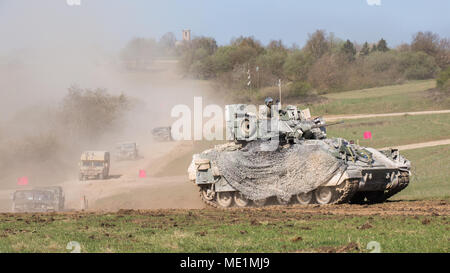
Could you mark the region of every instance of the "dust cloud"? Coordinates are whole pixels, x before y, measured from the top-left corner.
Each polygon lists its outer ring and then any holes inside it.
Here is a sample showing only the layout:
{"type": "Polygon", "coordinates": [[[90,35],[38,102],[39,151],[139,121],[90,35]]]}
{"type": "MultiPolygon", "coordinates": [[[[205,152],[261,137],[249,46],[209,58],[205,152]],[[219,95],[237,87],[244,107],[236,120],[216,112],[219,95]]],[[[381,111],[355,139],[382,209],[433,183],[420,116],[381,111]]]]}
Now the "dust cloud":
{"type": "Polygon", "coordinates": [[[11,206],[10,196],[14,190],[39,186],[60,185],[65,189],[68,208],[78,209],[80,194],[89,195],[92,205],[98,203],[97,208],[106,209],[126,207],[132,209],[135,203],[140,208],[159,207],[152,197],[163,199],[178,196],[174,202],[166,202],[166,206],[199,207],[196,192],[193,198],[186,198],[184,193],[191,197],[194,190],[181,175],[171,179],[169,184],[160,183],[154,179],[149,179],[146,184],[136,180],[138,169],[149,169],[150,174],[153,160],[157,160],[177,147],[177,143],[160,144],[153,141],[150,132],[153,127],[170,125],[173,120],[170,116],[170,109],[177,104],[193,105],[193,96],[207,96],[211,93],[208,83],[182,78],[177,72],[177,61],[160,58],[154,61],[149,69],[142,71],[129,71],[124,68],[118,56],[127,41],[104,21],[100,10],[87,8],[77,9],[69,6],[63,1],[0,1],[0,196],[0,210],[9,210],[11,206]],[[104,89],[111,96],[125,95],[131,106],[105,131],[94,136],[72,135],[60,119],[68,89],[74,86],[81,89],[104,89]],[[118,178],[105,181],[89,181],[82,185],[78,180],[78,164],[80,153],[84,150],[107,150],[113,152],[115,143],[124,141],[137,141],[142,158],[136,162],[112,162],[111,170],[118,178]],[[97,202],[92,199],[111,198],[119,195],[120,202],[105,206],[109,202],[97,202]],[[29,177],[29,187],[18,187],[17,179],[23,176],[29,177]],[[129,201],[137,198],[130,195],[133,191],[148,192],[150,196],[140,194],[135,202],[129,201]],[[141,191],[141,185],[148,185],[149,189],[141,191]],[[184,191],[174,194],[177,189],[184,187],[184,191]]]}

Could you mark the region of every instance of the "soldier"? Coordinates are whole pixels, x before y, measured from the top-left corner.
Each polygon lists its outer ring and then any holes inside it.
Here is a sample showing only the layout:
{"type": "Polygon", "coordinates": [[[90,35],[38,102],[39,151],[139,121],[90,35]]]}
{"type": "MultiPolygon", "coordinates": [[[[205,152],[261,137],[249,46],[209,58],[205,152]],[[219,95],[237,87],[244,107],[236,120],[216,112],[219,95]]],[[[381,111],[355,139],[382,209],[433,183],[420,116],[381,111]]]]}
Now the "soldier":
{"type": "Polygon", "coordinates": [[[265,100],[265,106],[260,107],[259,112],[260,118],[263,119],[268,119],[272,118],[272,113],[271,108],[273,105],[273,100],[271,97],[267,97],[265,100]]]}

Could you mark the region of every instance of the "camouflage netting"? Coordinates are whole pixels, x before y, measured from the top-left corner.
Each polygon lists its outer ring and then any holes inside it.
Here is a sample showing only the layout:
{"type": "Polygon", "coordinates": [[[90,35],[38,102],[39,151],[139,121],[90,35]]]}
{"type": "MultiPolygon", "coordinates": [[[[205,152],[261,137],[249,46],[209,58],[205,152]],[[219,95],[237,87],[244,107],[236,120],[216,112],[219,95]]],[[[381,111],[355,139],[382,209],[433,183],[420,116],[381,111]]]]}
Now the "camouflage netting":
{"type": "Polygon", "coordinates": [[[343,161],[335,157],[327,144],[321,141],[306,142],[309,144],[300,144],[292,145],[286,148],[279,147],[274,151],[267,151],[268,142],[255,141],[248,144],[242,150],[229,151],[218,148],[210,150],[202,154],[201,157],[209,159],[216,164],[221,174],[230,183],[232,187],[239,191],[246,197],[252,200],[258,200],[273,196],[276,196],[287,202],[294,195],[304,192],[308,192],[315,189],[328,181],[338,172],[344,171],[346,167],[343,161]]]}

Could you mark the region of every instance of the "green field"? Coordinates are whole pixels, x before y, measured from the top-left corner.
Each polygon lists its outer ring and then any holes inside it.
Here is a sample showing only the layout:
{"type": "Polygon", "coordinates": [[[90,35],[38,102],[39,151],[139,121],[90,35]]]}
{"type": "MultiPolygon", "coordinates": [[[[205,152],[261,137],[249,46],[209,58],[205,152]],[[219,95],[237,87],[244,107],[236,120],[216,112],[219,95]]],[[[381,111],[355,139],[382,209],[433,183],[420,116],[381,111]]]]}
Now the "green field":
{"type": "Polygon", "coordinates": [[[341,137],[350,140],[359,140],[360,145],[379,148],[386,147],[393,145],[401,145],[446,139],[450,138],[450,114],[437,114],[435,115],[421,115],[413,116],[407,115],[403,116],[347,120],[342,124],[328,127],[328,136],[333,137],[341,137]],[[372,131],[372,140],[366,140],[362,138],[365,131],[372,131]]]}
{"type": "Polygon", "coordinates": [[[438,110],[450,109],[450,97],[442,95],[438,96],[427,90],[435,87],[435,80],[428,80],[426,81],[417,81],[404,84],[367,89],[328,94],[323,96],[327,97],[327,101],[323,103],[308,105],[300,105],[301,108],[309,107],[313,116],[324,115],[357,114],[388,113],[415,111],[438,110]]]}
{"type": "Polygon", "coordinates": [[[81,252],[370,252],[366,248],[368,243],[372,241],[379,242],[382,252],[449,252],[448,235],[449,223],[447,218],[442,216],[356,216],[298,214],[290,210],[234,210],[226,211],[209,209],[188,211],[172,210],[109,214],[37,215],[0,215],[0,252],[67,252],[66,247],[69,242],[76,241],[81,245],[81,252]]]}
{"type": "Polygon", "coordinates": [[[443,145],[434,147],[415,149],[402,152],[412,163],[412,179],[409,186],[400,193],[392,198],[393,200],[397,199],[408,199],[412,200],[423,199],[450,199],[450,145],[443,145]]]}

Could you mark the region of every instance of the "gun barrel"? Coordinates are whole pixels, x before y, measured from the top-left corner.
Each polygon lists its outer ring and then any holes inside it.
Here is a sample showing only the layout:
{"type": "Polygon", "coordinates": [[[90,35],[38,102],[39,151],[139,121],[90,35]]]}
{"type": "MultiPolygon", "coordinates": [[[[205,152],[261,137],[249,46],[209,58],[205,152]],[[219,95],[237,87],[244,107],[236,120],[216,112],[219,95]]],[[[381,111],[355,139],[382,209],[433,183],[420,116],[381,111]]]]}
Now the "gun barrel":
{"type": "Polygon", "coordinates": [[[330,123],[323,125],[326,126],[331,126],[341,124],[345,123],[343,122],[345,121],[340,121],[338,122],[330,123]]]}

